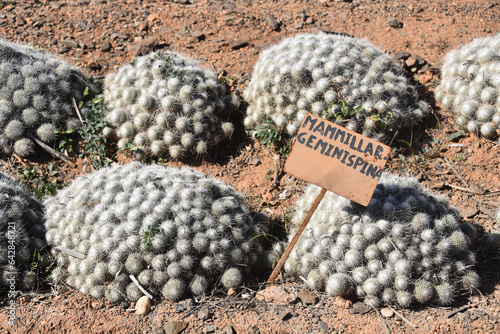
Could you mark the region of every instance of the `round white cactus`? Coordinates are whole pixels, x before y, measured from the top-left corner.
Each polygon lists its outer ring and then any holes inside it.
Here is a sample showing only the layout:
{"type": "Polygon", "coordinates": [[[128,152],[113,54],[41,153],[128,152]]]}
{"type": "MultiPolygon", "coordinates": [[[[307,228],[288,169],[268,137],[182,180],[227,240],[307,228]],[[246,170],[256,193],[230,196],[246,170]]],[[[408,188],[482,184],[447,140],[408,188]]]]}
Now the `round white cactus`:
{"type": "Polygon", "coordinates": [[[50,54],[36,50],[30,47],[7,42],[0,40],[0,149],[7,154],[14,152],[23,157],[27,157],[35,151],[35,145],[29,137],[28,134],[38,137],[42,142],[51,143],[55,141],[57,136],[54,130],[59,128],[75,130],[77,116],[73,106],[73,99],[77,104],[81,99],[86,87],[91,85],[81,71],[74,67],[50,54]]]}
{"type": "Polygon", "coordinates": [[[91,293],[95,298],[105,297],[115,303],[125,300],[136,301],[143,293],[128,275],[133,275],[144,289],[157,296],[161,293],[170,300],[178,300],[188,291],[196,295],[205,294],[219,280],[225,288],[241,286],[244,274],[248,274],[257,263],[262,248],[256,237],[263,233],[263,225],[254,222],[243,196],[222,182],[208,177],[190,168],[176,169],[154,165],[148,166],[135,162],[124,166],[120,165],[99,170],[84,177],[79,177],[55,196],[47,199],[44,204],[47,209],[47,240],[49,244],[64,247],[82,254],[84,259],[75,258],[63,253],[57,253],[58,265],[54,279],[64,281],[85,293],[91,293]]]}
{"type": "Polygon", "coordinates": [[[0,171],[0,200],[2,207],[0,211],[0,291],[31,290],[37,288],[38,270],[42,271],[47,264],[42,257],[46,253],[45,226],[43,209],[41,203],[21,185],[5,174],[0,171]],[[35,263],[38,267],[32,267],[35,263]]]}
{"type": "Polygon", "coordinates": [[[489,37],[475,39],[470,43],[450,52],[445,56],[441,71],[441,82],[436,88],[435,93],[436,99],[446,108],[454,112],[456,116],[456,123],[461,127],[487,138],[493,138],[497,136],[497,130],[500,126],[500,34],[489,37]]]}
{"type": "MultiPolygon", "coordinates": [[[[369,204],[365,207],[329,192],[324,197],[285,264],[285,272],[306,277],[311,288],[323,290],[332,295],[360,297],[373,308],[385,304],[393,304],[409,308],[413,303],[449,305],[461,290],[468,294],[479,286],[479,275],[474,271],[475,257],[471,247],[476,238],[476,230],[471,224],[461,223],[457,210],[448,204],[446,197],[434,195],[425,189],[420,188],[416,179],[396,176],[384,172],[369,204]]],[[[296,228],[302,221],[320,191],[318,186],[310,185],[296,204],[293,219],[296,228]]]]}
{"type": "MultiPolygon", "coordinates": [[[[172,52],[157,52],[136,59],[131,63],[120,68],[117,73],[110,74],[105,78],[104,101],[111,112],[106,116],[110,127],[114,129],[119,139],[118,144],[119,148],[124,148],[131,144],[138,148],[137,154],[141,157],[170,155],[175,160],[186,154],[205,154],[209,147],[232,135],[234,128],[233,124],[227,121],[233,111],[238,108],[239,100],[235,95],[227,95],[225,88],[211,71],[201,68],[192,60],[184,58],[172,52]]],[[[105,129],[106,133],[113,133],[109,129],[105,129]]]]}
{"type": "Polygon", "coordinates": [[[295,135],[307,111],[328,118],[352,130],[380,140],[390,131],[409,127],[419,121],[428,114],[429,110],[427,103],[417,100],[416,90],[405,77],[402,68],[394,64],[391,57],[364,40],[343,36],[320,33],[299,35],[285,40],[261,53],[250,83],[244,93],[244,98],[249,104],[244,126],[252,130],[269,121],[278,129],[285,129],[290,136],[295,135]]]}

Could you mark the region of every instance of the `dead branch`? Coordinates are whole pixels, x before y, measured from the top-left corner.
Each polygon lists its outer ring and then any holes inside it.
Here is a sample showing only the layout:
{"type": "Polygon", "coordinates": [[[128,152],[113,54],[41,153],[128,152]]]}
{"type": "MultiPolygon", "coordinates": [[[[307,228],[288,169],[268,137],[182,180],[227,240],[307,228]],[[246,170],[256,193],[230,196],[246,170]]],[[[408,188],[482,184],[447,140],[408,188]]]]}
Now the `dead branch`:
{"type": "Polygon", "coordinates": [[[29,138],[40,146],[46,151],[51,154],[51,155],[60,159],[67,163],[70,167],[75,168],[76,164],[74,163],[67,157],[61,153],[53,149],[29,133],[25,133],[28,137],[29,138]]]}
{"type": "Polygon", "coordinates": [[[402,315],[402,314],[395,310],[391,307],[390,308],[391,310],[406,323],[410,325],[411,327],[415,329],[419,327],[413,323],[402,315]]]}
{"type": "Polygon", "coordinates": [[[449,318],[455,315],[456,314],[468,309],[472,307],[476,307],[473,305],[464,305],[458,309],[448,313],[447,315],[446,313],[446,318],[449,318]]]}

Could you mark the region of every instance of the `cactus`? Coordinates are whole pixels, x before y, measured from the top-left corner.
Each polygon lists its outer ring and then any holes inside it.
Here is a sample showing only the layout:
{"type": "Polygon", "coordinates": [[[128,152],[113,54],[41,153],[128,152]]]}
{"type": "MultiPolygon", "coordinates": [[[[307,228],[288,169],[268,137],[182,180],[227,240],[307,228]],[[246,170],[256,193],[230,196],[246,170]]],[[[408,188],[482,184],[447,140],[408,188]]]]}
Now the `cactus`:
{"type": "Polygon", "coordinates": [[[456,116],[456,123],[461,127],[487,138],[493,138],[497,136],[497,129],[500,125],[500,34],[483,38],[476,38],[470,43],[450,52],[445,56],[441,71],[441,81],[435,91],[436,100],[440,102],[442,106],[454,112],[456,116]]]}
{"type": "Polygon", "coordinates": [[[119,139],[118,144],[119,148],[126,148],[130,143],[138,148],[138,157],[163,156],[169,155],[176,160],[187,154],[205,154],[209,147],[232,135],[234,128],[232,123],[225,121],[239,105],[239,99],[233,95],[226,95],[225,87],[220,83],[212,72],[201,68],[192,60],[184,58],[172,52],[158,52],[135,59],[132,63],[120,68],[117,73],[108,74],[105,81],[104,98],[110,113],[106,116],[109,126],[105,131],[109,134],[113,128],[119,139]]]}
{"type": "Polygon", "coordinates": [[[167,299],[178,300],[187,292],[197,295],[207,294],[218,281],[226,288],[241,286],[245,274],[256,268],[257,261],[263,250],[257,238],[264,230],[264,226],[254,221],[243,196],[222,182],[208,177],[190,168],[179,169],[162,167],[157,165],[147,166],[134,162],[127,165],[119,165],[102,169],[75,180],[55,196],[45,200],[44,204],[47,209],[47,242],[52,245],[62,246],[82,254],[84,259],[70,257],[63,253],[56,254],[58,261],[56,280],[70,283],[82,292],[92,294],[95,298],[105,297],[114,303],[127,299],[134,302],[143,294],[128,276],[133,275],[144,289],[157,296],[164,295],[167,299]]]}
{"type": "Polygon", "coordinates": [[[81,99],[86,87],[92,88],[85,76],[76,68],[50,54],[36,50],[30,47],[0,40],[0,84],[0,147],[5,154],[15,153],[25,158],[35,151],[34,143],[29,139],[29,135],[35,136],[43,142],[51,144],[57,139],[54,130],[60,128],[66,129],[68,122],[78,118],[73,108],[73,100],[78,103],[81,99]]]}
{"type": "MultiPolygon", "coordinates": [[[[447,199],[420,188],[416,179],[383,173],[369,204],[365,207],[332,193],[326,194],[284,265],[285,271],[292,275],[306,277],[311,288],[326,292],[331,295],[360,297],[373,308],[385,304],[396,304],[402,307],[409,307],[414,303],[425,305],[432,303],[449,306],[460,292],[470,293],[480,285],[480,276],[474,271],[475,257],[471,250],[477,236],[475,229],[471,224],[461,223],[457,210],[448,204],[447,199]]],[[[291,237],[321,190],[318,186],[310,185],[296,204],[293,219],[294,227],[291,237]]]]}
{"type": "Polygon", "coordinates": [[[48,264],[42,256],[46,254],[45,227],[44,211],[40,202],[22,186],[0,171],[0,196],[2,207],[0,214],[0,290],[9,292],[33,290],[38,286],[38,274],[44,271],[48,264]]]}
{"type": "Polygon", "coordinates": [[[388,133],[400,129],[407,128],[418,122],[429,113],[429,107],[424,101],[417,101],[417,94],[415,88],[409,84],[401,68],[394,64],[392,58],[366,41],[344,36],[320,33],[299,35],[284,40],[280,43],[262,52],[256,65],[251,81],[243,95],[249,105],[244,123],[246,127],[255,131],[269,120],[280,130],[286,129],[287,135],[294,136],[307,111],[330,119],[352,130],[379,140],[386,138],[388,133]]]}

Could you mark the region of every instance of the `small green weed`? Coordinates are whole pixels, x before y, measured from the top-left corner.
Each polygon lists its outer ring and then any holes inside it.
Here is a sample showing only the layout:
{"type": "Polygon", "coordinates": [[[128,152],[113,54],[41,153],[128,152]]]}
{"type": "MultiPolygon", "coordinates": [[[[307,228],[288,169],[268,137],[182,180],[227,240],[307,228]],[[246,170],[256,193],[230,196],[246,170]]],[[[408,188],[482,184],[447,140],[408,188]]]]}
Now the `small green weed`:
{"type": "Polygon", "coordinates": [[[287,158],[291,150],[291,143],[285,128],[278,128],[274,123],[271,118],[267,117],[263,124],[255,128],[255,136],[261,143],[270,147],[276,147],[278,150],[281,157],[285,159],[287,158]]]}
{"type": "Polygon", "coordinates": [[[150,225],[147,229],[142,231],[142,242],[145,247],[149,246],[150,242],[151,243],[153,236],[160,232],[161,230],[160,228],[156,227],[154,227],[150,225]]]}
{"type": "Polygon", "coordinates": [[[59,129],[55,129],[54,132],[59,135],[58,136],[58,151],[63,152],[61,153],[68,152],[73,152],[74,150],[74,146],[76,142],[75,135],[74,131],[69,129],[65,130],[59,129]]]}
{"type": "Polygon", "coordinates": [[[273,180],[274,170],[267,168],[265,176],[265,179],[271,181],[273,180]]]}
{"type": "Polygon", "coordinates": [[[356,113],[358,113],[362,111],[362,106],[358,106],[352,109],[349,108],[343,100],[339,100],[338,103],[340,110],[334,113],[333,111],[333,107],[335,104],[333,101],[329,106],[327,110],[323,111],[322,116],[324,118],[332,122],[335,122],[341,120],[352,119],[356,113]]]}
{"type": "Polygon", "coordinates": [[[279,238],[275,236],[267,233],[265,232],[261,232],[263,233],[254,236],[250,241],[250,242],[254,240],[255,239],[262,237],[266,240],[271,244],[275,243],[278,239],[279,238]]]}
{"type": "Polygon", "coordinates": [[[288,207],[286,211],[282,215],[282,219],[283,225],[287,233],[287,235],[290,231],[292,224],[292,219],[294,211],[294,208],[292,207],[288,207]]]}
{"type": "Polygon", "coordinates": [[[377,113],[371,116],[370,115],[370,119],[374,120],[376,125],[383,130],[391,132],[393,131],[393,129],[389,124],[389,120],[393,118],[393,113],[389,111],[378,111],[377,109],[377,113]]]}
{"type": "Polygon", "coordinates": [[[126,146],[119,149],[118,152],[119,152],[123,153],[125,157],[131,158],[132,157],[134,152],[138,151],[140,148],[136,146],[131,142],[129,141],[126,146]]]}
{"type": "Polygon", "coordinates": [[[52,267],[55,263],[53,258],[51,256],[47,251],[35,249],[30,265],[30,272],[42,278],[47,278],[50,276],[52,267]]]}
{"type": "Polygon", "coordinates": [[[106,125],[106,122],[104,116],[105,112],[105,108],[103,104],[103,95],[98,95],[92,98],[89,98],[88,86],[84,92],[84,97],[80,103],[80,108],[84,108],[86,112],[86,116],[82,126],[78,131],[81,139],[85,144],[84,148],[80,154],[81,157],[87,157],[89,161],[91,161],[93,167],[97,169],[108,166],[113,161],[107,157],[107,147],[106,149],[107,140],[103,134],[103,130],[106,125]]]}
{"type": "MultiPolygon", "coordinates": [[[[332,122],[338,123],[339,121],[355,119],[355,115],[363,112],[363,106],[357,106],[351,109],[347,106],[344,100],[339,100],[337,104],[341,109],[333,113],[333,106],[336,104],[333,101],[329,106],[327,110],[323,111],[322,117],[332,122]]],[[[389,111],[375,110],[374,114],[370,116],[370,119],[374,121],[377,126],[383,130],[392,132],[393,130],[389,124],[389,120],[393,118],[393,113],[389,111]]]]}
{"type": "Polygon", "coordinates": [[[58,189],[63,188],[58,182],[56,177],[59,172],[54,169],[54,165],[50,162],[47,166],[41,167],[31,166],[27,167],[23,167],[17,171],[21,179],[21,181],[29,190],[33,191],[36,197],[41,199],[49,195],[55,195],[58,189]]]}
{"type": "Polygon", "coordinates": [[[175,61],[173,57],[165,53],[161,52],[159,52],[155,57],[155,59],[158,59],[164,61],[165,63],[161,68],[161,70],[166,77],[170,78],[174,77],[183,78],[187,73],[187,71],[183,70],[179,70],[175,65],[175,61]]]}

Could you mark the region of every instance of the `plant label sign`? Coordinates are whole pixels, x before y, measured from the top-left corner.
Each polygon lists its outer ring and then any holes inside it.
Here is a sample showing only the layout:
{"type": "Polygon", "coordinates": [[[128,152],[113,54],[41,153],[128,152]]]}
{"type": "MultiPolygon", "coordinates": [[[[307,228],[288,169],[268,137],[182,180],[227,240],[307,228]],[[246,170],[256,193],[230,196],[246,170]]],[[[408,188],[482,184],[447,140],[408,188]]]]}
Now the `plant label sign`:
{"type": "Polygon", "coordinates": [[[370,201],[391,151],[390,147],[310,113],[307,113],[299,129],[290,154],[284,166],[286,172],[360,204],[366,206],[370,201]]]}

